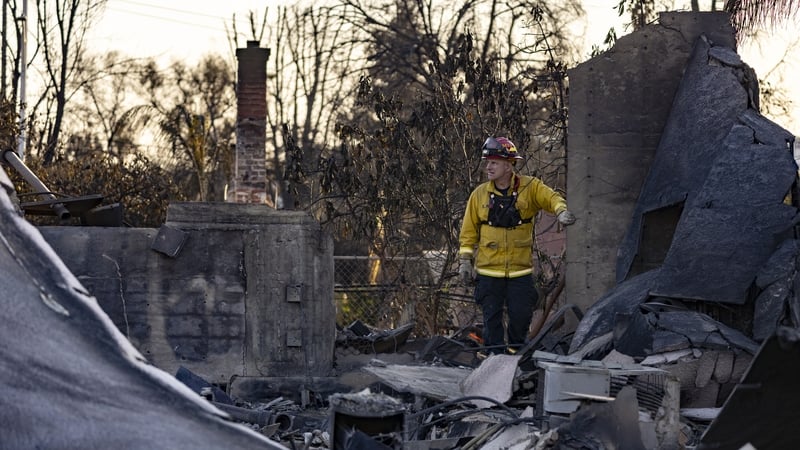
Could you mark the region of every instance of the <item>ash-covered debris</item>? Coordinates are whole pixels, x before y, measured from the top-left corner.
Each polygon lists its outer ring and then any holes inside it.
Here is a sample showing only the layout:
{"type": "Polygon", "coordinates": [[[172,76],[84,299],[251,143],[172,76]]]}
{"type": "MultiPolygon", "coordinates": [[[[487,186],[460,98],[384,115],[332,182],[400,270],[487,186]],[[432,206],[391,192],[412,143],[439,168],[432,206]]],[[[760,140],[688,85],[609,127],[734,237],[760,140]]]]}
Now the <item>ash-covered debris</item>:
{"type": "Polygon", "coordinates": [[[342,329],[337,329],[336,344],[337,353],[343,354],[374,353],[387,353],[396,352],[408,339],[414,329],[414,323],[409,323],[392,330],[381,330],[367,325],[360,320],[356,320],[346,327],[342,329]]]}
{"type": "MultiPolygon", "coordinates": [[[[797,166],[793,158],[794,136],[758,114],[753,74],[733,52],[701,36],[691,55],[660,144],[617,258],[617,285],[583,312],[565,304],[550,315],[538,333],[516,354],[484,356],[479,325],[420,343],[396,339],[397,329],[381,333],[354,324],[337,347],[337,361],[341,348],[370,355],[372,363],[350,369],[363,374],[372,391],[361,395],[388,395],[404,403],[402,431],[395,424],[389,436],[354,426],[349,435],[362,446],[371,439],[392,449],[401,435],[403,448],[417,449],[538,448],[739,448],[748,442],[787,443],[768,435],[780,432],[767,419],[759,422],[768,436],[757,436],[760,431],[733,420],[752,399],[736,400],[749,390],[764,391],[764,399],[776,400],[782,390],[793,390],[779,375],[782,358],[795,358],[793,350],[777,353],[775,335],[800,328],[797,226],[797,166]],[[412,359],[399,362],[376,363],[398,353],[412,359]],[[736,447],[722,436],[735,428],[736,447]],[[666,231],[660,235],[642,233],[648,227],[666,231]],[[572,311],[577,321],[563,320],[572,311]],[[759,383],[771,383],[770,390],[759,383]]],[[[793,349],[790,338],[777,347],[793,349]]],[[[785,440],[797,444],[793,435],[785,440]]]]}
{"type": "Polygon", "coordinates": [[[396,449],[402,449],[404,441],[405,412],[406,408],[402,402],[390,396],[380,393],[372,393],[368,388],[360,392],[349,394],[334,394],[329,399],[331,415],[329,419],[329,426],[333,448],[396,449]]]}
{"type": "Polygon", "coordinates": [[[797,328],[781,327],[766,340],[749,368],[728,398],[725,405],[711,425],[705,432],[697,449],[743,448],[750,447],[759,449],[786,448],[797,448],[798,443],[797,430],[800,425],[800,417],[795,413],[797,405],[800,401],[800,391],[797,387],[796,375],[800,369],[800,332],[797,328]]]}
{"type": "Polygon", "coordinates": [[[286,445],[290,448],[302,445],[308,448],[329,448],[329,435],[325,428],[327,417],[323,411],[308,404],[302,405],[289,398],[283,398],[281,390],[265,393],[259,401],[249,401],[232,395],[182,366],[176,374],[176,379],[183,383],[199,396],[237,422],[242,424],[261,435],[286,445]]]}
{"type": "MultiPolygon", "coordinates": [[[[701,446],[704,433],[718,441],[721,432],[705,433],[718,416],[731,420],[723,407],[731,393],[744,388],[738,381],[755,377],[769,377],[748,383],[761,386],[767,401],[777,402],[782,389],[792,390],[787,379],[776,376],[783,358],[794,358],[795,346],[784,344],[789,353],[774,352],[775,339],[768,340],[756,355],[772,368],[759,368],[746,348],[724,350],[715,342],[703,348],[686,339],[686,348],[651,354],[646,346],[644,356],[631,356],[614,350],[614,331],[600,338],[605,344],[589,358],[578,353],[558,354],[531,348],[518,355],[490,355],[474,367],[456,367],[414,359],[411,363],[394,364],[381,361],[392,354],[372,354],[370,364],[340,375],[341,380],[356,373],[363,379],[328,396],[324,403],[303,407],[283,401],[281,413],[296,415],[289,429],[252,426],[290,448],[333,449],[468,449],[491,448],[527,449],[540,448],[580,449],[625,448],[690,448],[701,446]],[[299,416],[316,414],[317,421],[299,420],[299,416]]],[[[274,411],[278,403],[238,403],[258,409],[274,411]]],[[[411,340],[408,347],[426,347],[411,340]]],[[[741,408],[741,400],[730,403],[741,408]]],[[[765,430],[771,422],[763,420],[765,430]]]]}
{"type": "MultiPolygon", "coordinates": [[[[257,416],[238,415],[237,419],[250,423],[251,427],[290,448],[381,449],[576,448],[605,448],[592,446],[614,441],[631,444],[633,448],[670,448],[672,442],[696,442],[700,431],[679,418],[679,385],[676,377],[664,370],[634,363],[632,359],[623,361],[601,361],[541,351],[542,345],[530,346],[518,354],[482,356],[482,350],[469,334],[455,333],[446,341],[462,344],[460,352],[471,352],[478,363],[473,366],[456,366],[428,358],[431,339],[423,342],[408,341],[396,350],[400,353],[409,353],[413,360],[394,363],[383,361],[393,359],[393,354],[364,354],[371,360],[362,366],[339,373],[337,386],[340,391],[327,395],[312,393],[313,397],[325,399],[313,405],[268,404],[269,393],[261,390],[261,401],[233,400],[237,407],[295,416],[288,429],[255,422],[257,416]],[[613,419],[595,422],[590,417],[614,413],[613,419]],[[623,419],[629,424],[624,428],[610,426],[623,419]],[[314,414],[319,421],[299,420],[314,414]]],[[[564,332],[549,321],[533,342],[544,342],[542,334],[564,332]]]]}

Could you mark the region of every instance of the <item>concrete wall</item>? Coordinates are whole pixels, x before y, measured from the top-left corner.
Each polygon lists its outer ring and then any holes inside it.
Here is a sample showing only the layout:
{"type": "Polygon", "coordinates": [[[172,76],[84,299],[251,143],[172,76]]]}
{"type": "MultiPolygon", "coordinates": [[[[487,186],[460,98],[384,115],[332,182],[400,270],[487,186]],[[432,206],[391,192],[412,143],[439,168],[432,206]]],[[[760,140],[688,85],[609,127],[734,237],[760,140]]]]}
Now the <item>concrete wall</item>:
{"type": "Polygon", "coordinates": [[[736,49],[733,32],[726,13],[669,12],[660,14],[658,22],[619,39],[612,49],[577,66],[568,72],[569,81],[568,170],[567,191],[570,208],[580,218],[576,224],[567,228],[567,269],[566,292],[567,300],[585,310],[616,284],[615,264],[618,249],[631,221],[636,202],[656,150],[684,69],[696,40],[702,34],[716,42],[736,49]]]}
{"type": "Polygon", "coordinates": [[[277,211],[265,205],[222,203],[177,203],[169,206],[166,225],[160,229],[77,227],[40,227],[43,236],[121,330],[150,362],[169,373],[175,373],[181,365],[213,382],[227,384],[233,375],[245,377],[327,376],[332,368],[335,333],[335,308],[333,300],[333,244],[314,219],[303,212],[277,211]]]}

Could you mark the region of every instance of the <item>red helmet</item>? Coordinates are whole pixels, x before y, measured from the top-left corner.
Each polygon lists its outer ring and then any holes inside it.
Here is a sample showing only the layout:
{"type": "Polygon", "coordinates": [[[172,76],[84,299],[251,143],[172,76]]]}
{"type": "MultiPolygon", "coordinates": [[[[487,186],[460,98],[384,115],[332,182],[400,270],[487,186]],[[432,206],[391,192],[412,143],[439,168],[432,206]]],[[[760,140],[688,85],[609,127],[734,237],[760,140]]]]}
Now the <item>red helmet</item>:
{"type": "Polygon", "coordinates": [[[516,147],[511,140],[505,137],[489,137],[484,143],[482,149],[482,159],[495,159],[512,160],[519,160],[523,158],[518,152],[516,147]]]}

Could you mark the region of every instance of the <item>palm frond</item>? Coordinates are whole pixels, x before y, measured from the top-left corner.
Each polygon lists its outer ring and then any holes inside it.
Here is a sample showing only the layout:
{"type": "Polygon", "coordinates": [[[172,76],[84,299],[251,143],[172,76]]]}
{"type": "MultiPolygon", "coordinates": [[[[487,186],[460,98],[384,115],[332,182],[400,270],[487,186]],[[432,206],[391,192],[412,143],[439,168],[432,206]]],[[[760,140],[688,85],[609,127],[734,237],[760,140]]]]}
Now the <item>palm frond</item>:
{"type": "Polygon", "coordinates": [[[764,26],[769,27],[773,27],[796,15],[800,6],[800,0],[727,0],[725,4],[725,10],[731,14],[731,20],[734,27],[738,32],[749,30],[764,26]]]}

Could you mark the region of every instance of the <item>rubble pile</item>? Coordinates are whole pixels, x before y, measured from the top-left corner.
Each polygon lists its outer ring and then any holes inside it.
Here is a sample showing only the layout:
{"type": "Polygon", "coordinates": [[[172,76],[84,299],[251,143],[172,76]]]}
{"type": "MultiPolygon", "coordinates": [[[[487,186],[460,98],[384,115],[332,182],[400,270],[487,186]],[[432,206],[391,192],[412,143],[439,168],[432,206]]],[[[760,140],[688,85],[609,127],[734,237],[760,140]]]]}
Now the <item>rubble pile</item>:
{"type": "MultiPolygon", "coordinates": [[[[514,354],[486,356],[474,328],[420,342],[406,341],[409,326],[377,333],[368,327],[350,326],[337,341],[337,357],[361,354],[376,359],[358,370],[371,376],[369,384],[351,387],[361,400],[372,395],[387,396],[403,403],[404,426],[371,434],[367,425],[374,414],[364,411],[361,421],[351,421],[347,439],[329,443],[335,448],[468,449],[598,448],[791,448],[799,440],[781,430],[784,421],[793,424],[798,420],[783,413],[799,393],[784,369],[797,365],[800,322],[797,225],[798,217],[797,165],[794,159],[794,136],[758,113],[757,77],[735,52],[702,36],[695,43],[654,158],[618,254],[616,285],[583,312],[568,303],[555,311],[525,347],[514,354]],[[400,364],[382,361],[390,354],[412,356],[400,364]],[[760,425],[758,429],[746,425],[742,417],[760,425]],[[772,414],[782,419],[774,422],[763,418],[772,414]]],[[[329,411],[326,430],[335,419],[335,411],[329,411]]]]}
{"type": "MultiPolygon", "coordinates": [[[[453,364],[453,349],[439,353],[441,337],[419,342],[408,340],[395,351],[411,358],[400,364],[387,363],[396,353],[363,353],[368,363],[339,374],[338,392],[314,395],[323,400],[314,405],[299,406],[278,395],[269,403],[238,401],[241,407],[292,417],[279,424],[238,417],[260,432],[290,448],[317,449],[588,449],[627,448],[635,449],[740,448],[748,443],[756,448],[783,448],[798,440],[779,431],[782,425],[766,420],[761,415],[777,414],[785,417],[781,403],[796,400],[799,394],[791,373],[780,367],[790,360],[789,368],[800,365],[800,333],[796,328],[780,326],[763,344],[752,347],[752,339],[700,315],[672,311],[666,320],[683,320],[683,329],[673,326],[671,332],[684,336],[685,346],[653,354],[646,345],[639,345],[635,356],[621,352],[631,343],[622,334],[606,333],[581,347],[591,351],[556,354],[529,346],[515,354],[485,354],[473,341],[450,337],[445,340],[462,349],[455,359],[466,360],[465,353],[473,353],[475,365],[453,364]],[[743,416],[762,424],[758,432],[742,426],[743,416]],[[705,341],[695,340],[697,332],[714,336],[705,341]],[[351,381],[354,373],[362,377],[356,382],[351,381]],[[734,339],[723,344],[726,334],[734,339]]],[[[541,333],[565,333],[560,327],[545,327],[541,333]]],[[[790,424],[800,420],[790,415],[785,418],[790,424]]],[[[342,338],[339,345],[346,346],[347,338],[342,338]]]]}

